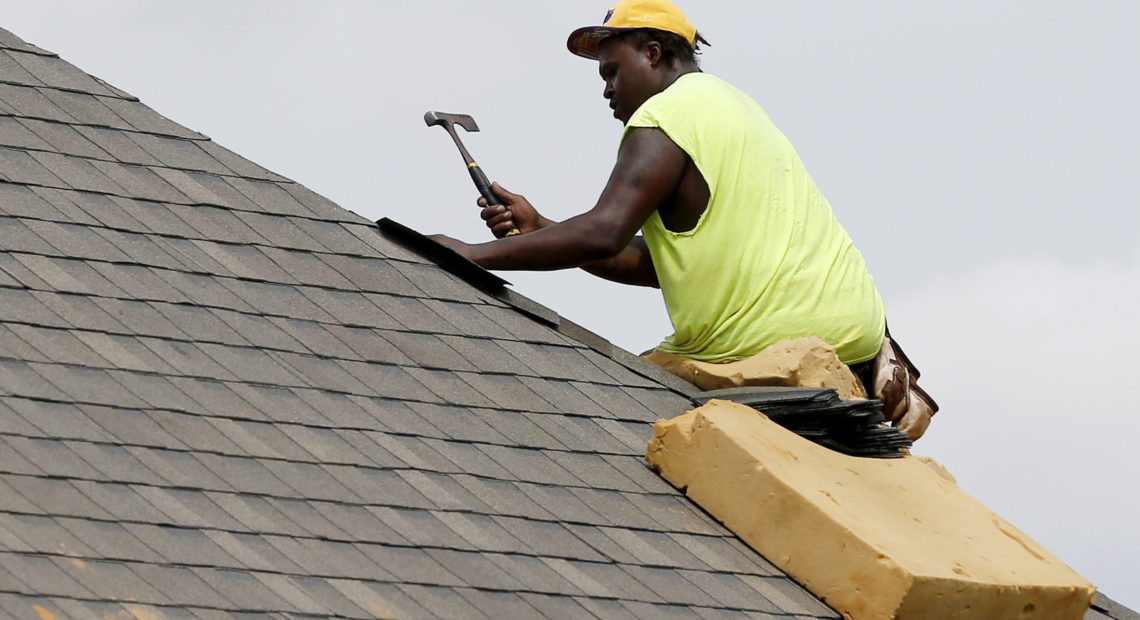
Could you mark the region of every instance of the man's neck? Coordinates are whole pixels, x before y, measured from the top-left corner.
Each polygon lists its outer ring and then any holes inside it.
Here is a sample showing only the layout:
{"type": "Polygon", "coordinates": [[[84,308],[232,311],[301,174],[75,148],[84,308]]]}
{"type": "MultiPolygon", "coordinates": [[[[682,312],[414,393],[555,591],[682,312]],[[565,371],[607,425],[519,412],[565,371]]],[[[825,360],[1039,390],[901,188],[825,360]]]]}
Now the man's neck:
{"type": "Polygon", "coordinates": [[[678,63],[672,67],[663,75],[662,86],[662,90],[666,89],[682,76],[687,74],[701,72],[700,68],[695,64],[691,63],[678,63]]]}

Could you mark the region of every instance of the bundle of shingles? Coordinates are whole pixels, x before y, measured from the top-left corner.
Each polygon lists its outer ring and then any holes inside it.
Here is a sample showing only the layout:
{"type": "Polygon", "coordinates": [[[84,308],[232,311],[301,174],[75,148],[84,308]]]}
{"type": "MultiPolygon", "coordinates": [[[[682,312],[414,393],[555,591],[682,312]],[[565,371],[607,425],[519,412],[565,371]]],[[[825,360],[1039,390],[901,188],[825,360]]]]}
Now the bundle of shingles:
{"type": "Polygon", "coordinates": [[[699,405],[714,399],[729,400],[752,407],[783,427],[816,443],[847,455],[878,458],[898,458],[906,455],[903,450],[910,447],[912,442],[899,430],[886,426],[879,400],[841,400],[835,390],[749,387],[705,392],[700,395],[699,405]]]}

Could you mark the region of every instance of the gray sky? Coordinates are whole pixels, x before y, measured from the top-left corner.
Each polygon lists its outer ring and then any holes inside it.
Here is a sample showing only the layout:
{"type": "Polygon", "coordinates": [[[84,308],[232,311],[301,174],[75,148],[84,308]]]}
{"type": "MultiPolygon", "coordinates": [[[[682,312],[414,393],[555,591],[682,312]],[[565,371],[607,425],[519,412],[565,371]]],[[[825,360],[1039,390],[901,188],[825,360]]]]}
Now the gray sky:
{"type": "MultiPolygon", "coordinates": [[[[789,137],[876,275],[893,331],[924,373],[922,382],[943,407],[916,452],[935,456],[957,476],[962,487],[1032,536],[1111,596],[1139,610],[1140,514],[1140,407],[1137,403],[1140,287],[1140,176],[1135,171],[1139,146],[1140,4],[1123,0],[1090,2],[963,0],[957,2],[680,0],[691,20],[711,43],[703,66],[754,96],[789,137]]],[[[2,0],[0,25],[140,98],[159,112],[373,220],[385,215],[426,232],[444,232],[473,242],[487,238],[474,206],[475,192],[448,137],[420,120],[427,109],[473,114],[483,131],[465,141],[490,176],[527,197],[547,216],[561,220],[592,207],[613,164],[620,128],[605,105],[595,63],[567,54],[563,42],[572,28],[600,22],[609,0],[556,3],[516,0],[409,2],[199,2],[2,0]]],[[[635,353],[650,348],[670,331],[658,292],[608,285],[577,273],[509,274],[517,289],[635,353]]]]}

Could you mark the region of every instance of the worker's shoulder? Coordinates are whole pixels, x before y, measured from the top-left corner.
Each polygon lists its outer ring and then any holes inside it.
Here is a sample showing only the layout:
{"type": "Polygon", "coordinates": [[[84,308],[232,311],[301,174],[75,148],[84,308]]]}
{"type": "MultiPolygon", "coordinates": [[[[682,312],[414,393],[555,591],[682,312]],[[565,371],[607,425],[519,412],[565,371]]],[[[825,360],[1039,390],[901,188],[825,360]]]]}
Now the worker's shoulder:
{"type": "Polygon", "coordinates": [[[675,85],[680,87],[679,90],[705,91],[712,92],[732,92],[743,93],[738,88],[725,79],[713,74],[700,71],[684,74],[675,81],[675,85]]]}
{"type": "Polygon", "coordinates": [[[660,106],[699,106],[704,107],[722,102],[729,105],[743,103],[756,104],[755,100],[746,93],[727,81],[715,75],[701,72],[695,72],[682,75],[667,88],[649,100],[660,106]]]}
{"type": "Polygon", "coordinates": [[[711,140],[715,142],[733,141],[731,136],[756,130],[757,120],[766,118],[758,104],[744,93],[723,79],[707,73],[694,72],[682,75],[669,86],[649,99],[636,111],[627,124],[623,139],[638,128],[654,128],[662,130],[677,144],[688,152],[698,142],[711,140]]]}
{"type": "Polygon", "coordinates": [[[662,94],[669,93],[674,94],[705,91],[715,92],[720,90],[733,89],[732,85],[718,76],[700,71],[689,72],[678,77],[662,94]]]}

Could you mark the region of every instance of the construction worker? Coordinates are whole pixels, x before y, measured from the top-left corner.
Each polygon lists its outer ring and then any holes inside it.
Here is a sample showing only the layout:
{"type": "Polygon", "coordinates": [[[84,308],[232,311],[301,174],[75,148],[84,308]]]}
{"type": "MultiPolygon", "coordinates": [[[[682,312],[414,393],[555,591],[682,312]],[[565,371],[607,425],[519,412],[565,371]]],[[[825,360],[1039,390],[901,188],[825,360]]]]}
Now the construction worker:
{"type": "Polygon", "coordinates": [[[937,406],[913,382],[918,375],[886,336],[884,306],[862,258],[790,144],[755,101],[723,80],[701,71],[696,54],[703,39],[682,12],[668,0],[622,0],[608,12],[601,25],[576,29],[567,40],[570,52],[597,61],[607,102],[625,128],[615,168],[593,209],[558,224],[540,215],[524,197],[493,186],[503,206],[485,206],[481,215],[498,240],[473,246],[440,235],[437,239],[485,268],[500,270],[544,270],[578,267],[615,282],[661,288],[674,331],[657,349],[666,353],[714,363],[742,360],[781,340],[815,336],[834,346],[841,361],[851,367],[873,394],[894,395],[887,414],[917,439],[937,406]],[[506,236],[515,227],[523,234],[506,236]]]}

